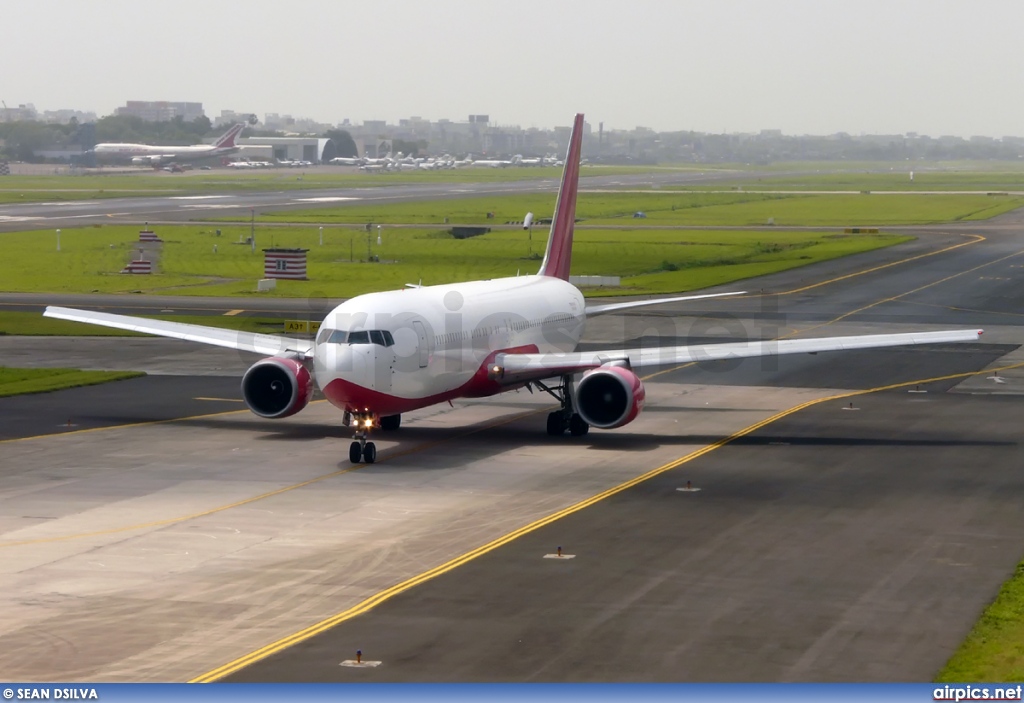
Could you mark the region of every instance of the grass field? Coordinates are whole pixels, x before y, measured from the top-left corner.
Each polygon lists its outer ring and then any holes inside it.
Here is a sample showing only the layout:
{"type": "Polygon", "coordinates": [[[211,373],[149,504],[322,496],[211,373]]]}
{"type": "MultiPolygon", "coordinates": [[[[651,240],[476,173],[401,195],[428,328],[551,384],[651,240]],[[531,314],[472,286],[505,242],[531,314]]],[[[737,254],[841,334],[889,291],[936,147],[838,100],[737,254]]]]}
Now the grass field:
{"type": "MultiPolygon", "coordinates": [[[[589,226],[635,224],[705,226],[741,226],[773,224],[780,226],[872,226],[922,224],[985,219],[1024,206],[1024,196],[991,196],[983,194],[889,194],[783,195],[739,192],[719,193],[666,191],[644,192],[591,192],[579,193],[576,216],[589,226]],[[633,213],[643,211],[647,217],[639,221],[633,219],[633,213]]],[[[418,223],[443,225],[446,217],[451,224],[483,224],[522,220],[528,211],[539,217],[548,217],[554,206],[554,196],[547,194],[491,196],[426,202],[387,204],[362,204],[356,201],[349,205],[318,209],[281,211],[259,215],[258,222],[350,223],[418,223]]]]}
{"type": "Polygon", "coordinates": [[[1024,682],[1024,563],[1017,565],[1014,576],[1004,584],[996,599],[984,612],[964,642],[936,678],[936,682],[1024,682]]]}
{"type": "MultiPolygon", "coordinates": [[[[553,206],[551,194],[494,196],[382,205],[365,203],[342,207],[272,213],[261,217],[261,223],[308,220],[310,224],[259,229],[255,254],[239,240],[250,235],[247,221],[210,226],[165,226],[157,231],[164,239],[155,276],[134,276],[118,274],[136,248],[137,227],[107,226],[62,230],[62,252],[57,252],[52,231],[0,234],[0,254],[13,263],[0,281],[2,291],[129,292],[222,295],[251,295],[262,272],[262,246],[309,247],[309,281],[280,281],[274,297],[348,297],[364,292],[400,288],[409,282],[442,283],[536,272],[547,229],[539,225],[532,236],[516,227],[465,240],[453,240],[446,232],[445,218],[451,223],[495,224],[521,220],[528,210],[542,216],[553,206]],[[377,227],[366,233],[365,223],[381,224],[382,245],[377,245],[377,227]],[[318,245],[318,224],[325,223],[325,246],[318,245]],[[387,226],[398,222],[424,225],[405,228],[387,226]],[[364,263],[372,256],[382,263],[364,263]]],[[[878,226],[972,220],[994,216],[1024,205],[1024,197],[976,195],[786,195],[657,191],[653,192],[589,192],[580,194],[577,212],[582,221],[574,248],[573,273],[585,275],[616,275],[624,277],[622,289],[587,291],[591,295],[678,292],[743,279],[897,243],[905,240],[887,235],[842,235],[786,230],[796,226],[878,226]],[[771,219],[779,229],[752,232],[657,229],[683,225],[728,227],[767,223],[771,219]],[[635,211],[644,211],[646,219],[633,219],[635,211]]]]}
{"type": "MultiPolygon", "coordinates": [[[[189,226],[163,227],[158,230],[164,240],[157,274],[141,277],[117,273],[135,249],[136,227],[107,226],[63,231],[61,252],[57,252],[52,231],[0,234],[0,252],[12,266],[0,282],[0,289],[11,291],[66,292],[132,292],[219,295],[251,295],[263,270],[263,255],[235,242],[250,231],[247,226],[224,226],[220,237],[209,227],[189,226]]],[[[610,230],[590,229],[577,231],[574,247],[573,270],[579,274],[624,276],[622,288],[594,291],[590,294],[657,293],[684,291],[769,273],[903,242],[908,238],[889,235],[854,235],[776,230],[768,232],[734,231],[610,230]]],[[[465,240],[453,240],[443,228],[384,228],[381,245],[377,245],[375,229],[369,238],[362,229],[329,229],[322,247],[317,244],[318,232],[313,227],[264,229],[257,233],[258,246],[308,247],[310,281],[280,281],[273,295],[291,297],[348,297],[366,292],[400,288],[413,281],[434,284],[536,272],[545,243],[543,233],[534,236],[530,258],[529,234],[520,229],[501,230],[465,240]],[[368,246],[381,263],[367,263],[368,246]]]]}
{"type": "MultiPolygon", "coordinates": [[[[926,164],[900,164],[888,167],[859,170],[852,168],[837,172],[826,167],[819,173],[810,168],[804,173],[763,176],[747,176],[737,172],[736,177],[710,185],[694,186],[695,190],[739,189],[752,190],[846,190],[859,192],[868,191],[968,191],[989,192],[1024,191],[1024,165],[1012,163],[1004,164],[972,163],[946,165],[930,163],[926,164]],[[910,179],[911,170],[915,176],[910,179]]],[[[669,186],[669,188],[691,189],[687,186],[669,186]]]]}
{"type": "MultiPolygon", "coordinates": [[[[562,169],[553,167],[533,168],[470,168],[435,171],[412,171],[380,174],[348,173],[310,169],[278,169],[248,172],[217,172],[195,171],[179,174],[160,172],[143,172],[135,174],[10,176],[0,177],[0,203],[62,201],[100,198],[238,192],[248,192],[382,186],[404,184],[449,183],[483,183],[560,178],[562,169]]],[[[596,166],[581,169],[581,177],[637,173],[636,167],[596,166]]]]}
{"type": "MultiPolygon", "coordinates": [[[[41,313],[0,311],[0,335],[79,336],[147,336],[134,332],[111,328],[43,317],[41,313]]],[[[281,333],[283,322],[278,319],[242,316],[200,315],[144,315],[158,319],[253,332],[270,333],[281,333]]]]}
{"type": "Polygon", "coordinates": [[[84,371],[76,369],[61,368],[41,369],[24,369],[0,367],[0,397],[47,392],[75,387],[94,385],[111,381],[144,376],[144,373],[137,372],[84,371]]]}

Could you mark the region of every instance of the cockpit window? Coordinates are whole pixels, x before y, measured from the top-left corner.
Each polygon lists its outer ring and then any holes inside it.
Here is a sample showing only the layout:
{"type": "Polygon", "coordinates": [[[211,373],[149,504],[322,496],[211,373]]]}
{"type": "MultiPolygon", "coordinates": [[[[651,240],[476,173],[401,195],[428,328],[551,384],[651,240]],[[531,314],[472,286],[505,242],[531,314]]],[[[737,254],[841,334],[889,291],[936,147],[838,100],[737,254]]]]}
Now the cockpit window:
{"type": "Polygon", "coordinates": [[[349,332],[342,330],[329,330],[329,335],[320,340],[340,344],[374,344],[380,346],[389,347],[395,344],[394,339],[390,331],[384,330],[362,330],[349,332]]]}

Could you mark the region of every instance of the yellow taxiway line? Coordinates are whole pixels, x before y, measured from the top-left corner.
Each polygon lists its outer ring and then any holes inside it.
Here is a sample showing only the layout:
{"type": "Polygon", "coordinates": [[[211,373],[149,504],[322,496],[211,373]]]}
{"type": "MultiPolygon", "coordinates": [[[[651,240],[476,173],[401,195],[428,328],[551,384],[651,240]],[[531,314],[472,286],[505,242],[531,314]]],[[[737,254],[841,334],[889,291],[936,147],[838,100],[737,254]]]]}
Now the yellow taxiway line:
{"type": "Polygon", "coordinates": [[[366,612],[402,593],[459,567],[523,536],[655,477],[692,461],[774,422],[812,406],[831,401],[915,385],[919,385],[1024,367],[1022,362],[1003,367],[897,383],[864,390],[851,391],[804,402],[751,425],[717,441],[649,471],[527,524],[448,561],[383,590],[347,609],[194,678],[188,683],[208,683],[217,681],[250,665],[366,612]]]}

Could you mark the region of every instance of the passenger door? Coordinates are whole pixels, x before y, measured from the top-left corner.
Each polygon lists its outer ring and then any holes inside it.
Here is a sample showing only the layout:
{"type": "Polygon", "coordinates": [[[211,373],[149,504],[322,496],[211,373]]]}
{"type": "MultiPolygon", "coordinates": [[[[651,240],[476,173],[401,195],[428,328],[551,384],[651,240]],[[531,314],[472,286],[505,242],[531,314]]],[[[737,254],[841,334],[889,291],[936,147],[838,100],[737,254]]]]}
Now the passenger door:
{"type": "Polygon", "coordinates": [[[418,343],[419,367],[424,368],[428,365],[429,357],[429,351],[427,334],[424,326],[422,322],[415,319],[412,323],[418,338],[418,343]]]}

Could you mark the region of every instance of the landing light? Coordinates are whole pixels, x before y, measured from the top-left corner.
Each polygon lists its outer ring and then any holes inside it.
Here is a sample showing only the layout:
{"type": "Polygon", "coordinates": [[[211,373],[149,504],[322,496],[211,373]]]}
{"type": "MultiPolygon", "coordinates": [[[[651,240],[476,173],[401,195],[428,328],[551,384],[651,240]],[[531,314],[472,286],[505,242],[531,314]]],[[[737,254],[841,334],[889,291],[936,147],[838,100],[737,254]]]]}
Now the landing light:
{"type": "Polygon", "coordinates": [[[364,426],[368,428],[370,428],[373,426],[373,422],[372,418],[371,418],[364,420],[364,426]]]}
{"type": "Polygon", "coordinates": [[[492,365],[489,370],[489,377],[492,379],[502,378],[504,374],[504,370],[503,366],[499,365],[492,365]]]}

